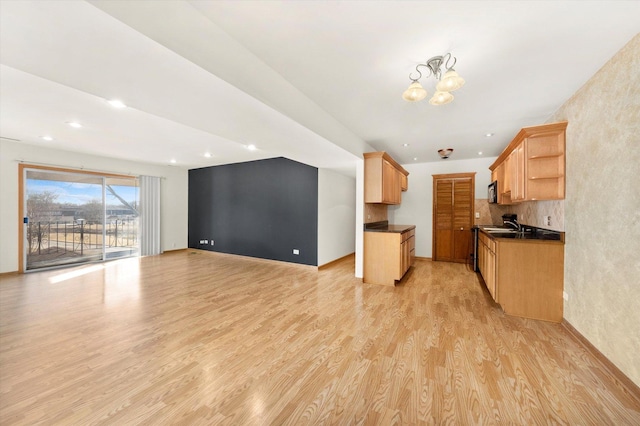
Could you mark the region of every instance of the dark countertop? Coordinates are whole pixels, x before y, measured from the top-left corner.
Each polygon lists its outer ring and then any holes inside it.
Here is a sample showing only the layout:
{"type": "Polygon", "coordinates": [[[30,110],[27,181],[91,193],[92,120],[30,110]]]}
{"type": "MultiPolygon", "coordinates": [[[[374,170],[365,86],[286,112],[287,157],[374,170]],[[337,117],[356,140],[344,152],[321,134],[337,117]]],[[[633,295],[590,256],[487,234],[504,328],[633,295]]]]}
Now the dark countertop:
{"type": "MultiPolygon", "coordinates": [[[[534,227],[526,225],[522,225],[524,232],[489,232],[483,228],[502,228],[502,226],[486,225],[478,226],[479,230],[492,238],[499,239],[539,241],[556,241],[560,243],[564,243],[564,232],[557,231],[534,227]]],[[[506,231],[509,228],[505,228],[506,231]]]]}
{"type": "Polygon", "coordinates": [[[415,229],[416,225],[389,225],[387,221],[383,221],[379,222],[369,223],[364,225],[364,232],[377,232],[398,233],[402,233],[415,229]]]}

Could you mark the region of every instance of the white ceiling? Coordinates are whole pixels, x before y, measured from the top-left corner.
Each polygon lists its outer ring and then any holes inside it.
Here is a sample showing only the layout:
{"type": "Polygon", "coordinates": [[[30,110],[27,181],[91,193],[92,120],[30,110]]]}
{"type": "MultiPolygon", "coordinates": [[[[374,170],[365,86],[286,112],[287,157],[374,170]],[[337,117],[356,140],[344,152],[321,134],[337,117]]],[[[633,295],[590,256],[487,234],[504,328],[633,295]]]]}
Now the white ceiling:
{"type": "MultiPolygon", "coordinates": [[[[350,171],[363,151],[386,150],[401,163],[439,161],[438,148],[454,147],[453,160],[498,155],[521,127],[543,123],[640,29],[640,1],[455,1],[109,1],[0,1],[0,136],[32,144],[158,164],[176,160],[176,165],[189,168],[282,156],[318,167],[350,171]],[[457,57],[456,71],[467,80],[452,103],[438,108],[425,101],[410,104],[400,98],[410,81],[408,76],[418,63],[448,51],[457,57]],[[129,107],[115,110],[105,100],[118,98],[129,107]],[[81,130],[68,127],[69,120],[83,123],[81,130]],[[53,135],[54,141],[41,140],[42,135],[53,135]],[[257,151],[246,150],[248,143],[258,146],[257,151]]],[[[435,83],[432,77],[421,82],[432,93],[435,83]]]]}

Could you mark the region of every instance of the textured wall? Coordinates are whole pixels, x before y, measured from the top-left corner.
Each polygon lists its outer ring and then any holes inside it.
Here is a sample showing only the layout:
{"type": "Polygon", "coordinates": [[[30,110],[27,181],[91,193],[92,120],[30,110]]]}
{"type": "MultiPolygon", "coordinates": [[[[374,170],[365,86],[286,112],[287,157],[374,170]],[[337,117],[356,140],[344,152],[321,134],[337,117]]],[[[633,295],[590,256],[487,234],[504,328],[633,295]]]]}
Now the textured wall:
{"type": "Polygon", "coordinates": [[[636,36],[624,47],[555,113],[550,122],[567,120],[567,187],[564,212],[566,238],[565,255],[565,289],[570,299],[565,303],[564,316],[574,327],[636,383],[640,386],[640,190],[638,186],[638,175],[640,171],[640,54],[640,34],[636,36]]]}

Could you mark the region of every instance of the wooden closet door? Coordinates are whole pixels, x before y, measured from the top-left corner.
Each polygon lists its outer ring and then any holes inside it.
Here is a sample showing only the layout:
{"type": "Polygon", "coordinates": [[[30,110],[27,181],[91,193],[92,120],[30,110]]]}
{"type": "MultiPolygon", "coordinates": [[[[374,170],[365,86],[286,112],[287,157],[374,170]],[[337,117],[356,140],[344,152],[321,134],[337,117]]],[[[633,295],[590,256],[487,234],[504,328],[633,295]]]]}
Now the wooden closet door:
{"type": "Polygon", "coordinates": [[[434,182],[433,201],[433,251],[432,258],[436,261],[448,261],[465,263],[469,261],[472,247],[472,234],[474,201],[475,173],[463,173],[459,174],[433,175],[434,182]]]}
{"type": "Polygon", "coordinates": [[[453,205],[453,189],[454,181],[451,179],[439,179],[434,181],[434,247],[433,260],[451,260],[453,257],[453,219],[454,214],[453,205]]]}
{"type": "Polygon", "coordinates": [[[474,203],[472,185],[472,179],[468,178],[454,180],[453,231],[453,243],[454,251],[452,261],[465,263],[470,260],[470,256],[472,243],[472,234],[471,229],[473,222],[473,209],[474,203]]]}

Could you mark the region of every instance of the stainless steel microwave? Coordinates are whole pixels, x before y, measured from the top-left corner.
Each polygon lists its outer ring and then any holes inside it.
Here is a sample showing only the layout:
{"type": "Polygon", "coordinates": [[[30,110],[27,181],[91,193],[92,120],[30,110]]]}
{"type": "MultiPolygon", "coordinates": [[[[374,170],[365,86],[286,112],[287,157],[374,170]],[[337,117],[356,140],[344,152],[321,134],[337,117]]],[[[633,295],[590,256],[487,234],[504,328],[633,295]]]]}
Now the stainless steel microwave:
{"type": "Polygon", "coordinates": [[[488,202],[491,203],[496,203],[498,202],[497,198],[498,194],[498,182],[496,181],[492,181],[488,186],[488,202]]]}

